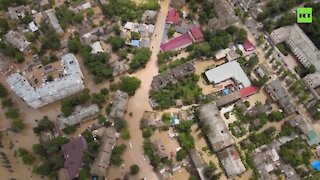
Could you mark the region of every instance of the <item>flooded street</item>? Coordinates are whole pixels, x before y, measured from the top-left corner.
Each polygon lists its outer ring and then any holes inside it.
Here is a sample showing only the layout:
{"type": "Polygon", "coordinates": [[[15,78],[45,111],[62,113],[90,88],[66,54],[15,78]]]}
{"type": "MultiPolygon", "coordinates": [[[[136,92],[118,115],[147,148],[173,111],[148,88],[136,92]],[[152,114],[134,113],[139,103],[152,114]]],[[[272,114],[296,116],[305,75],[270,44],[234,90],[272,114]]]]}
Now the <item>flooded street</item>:
{"type": "MultiPolygon", "coordinates": [[[[136,77],[141,80],[141,85],[133,97],[131,97],[128,103],[127,113],[125,117],[128,123],[131,136],[131,141],[133,148],[127,148],[122,157],[124,160],[124,171],[128,173],[129,168],[132,164],[136,164],[140,166],[140,170],[138,176],[137,174],[137,179],[142,179],[140,178],[146,177],[147,179],[154,180],[158,179],[157,175],[153,172],[152,167],[149,163],[149,160],[144,158],[143,145],[143,140],[141,131],[139,127],[141,119],[145,110],[152,110],[148,102],[149,98],[149,91],[151,83],[153,76],[157,75],[158,71],[157,62],[157,55],[160,50],[161,36],[152,37],[151,47],[153,47],[152,52],[151,58],[145,68],[131,75],[136,77]],[[134,116],[130,117],[128,113],[132,112],[134,116]]],[[[155,34],[163,34],[168,7],[169,2],[169,0],[161,1],[161,9],[158,15],[158,18],[156,23],[155,34]]],[[[118,178],[123,176],[121,168],[111,166],[108,170],[108,174],[107,178],[111,180],[118,178]]],[[[129,147],[129,142],[127,142],[127,146],[129,147]]]]}

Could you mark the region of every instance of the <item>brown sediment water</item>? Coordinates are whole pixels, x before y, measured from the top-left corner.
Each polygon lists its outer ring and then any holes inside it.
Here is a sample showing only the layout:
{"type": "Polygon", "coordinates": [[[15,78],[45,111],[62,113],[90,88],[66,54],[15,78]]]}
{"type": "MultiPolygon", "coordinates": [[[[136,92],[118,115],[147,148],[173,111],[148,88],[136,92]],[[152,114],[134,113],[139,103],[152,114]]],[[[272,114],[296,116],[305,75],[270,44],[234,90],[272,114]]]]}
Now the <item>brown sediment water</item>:
{"type": "Polygon", "coordinates": [[[160,51],[161,35],[163,34],[165,25],[165,21],[168,9],[169,0],[161,1],[161,8],[159,12],[156,24],[155,33],[159,36],[153,36],[151,42],[152,52],[150,60],[147,64],[145,68],[131,75],[136,77],[141,80],[141,86],[136,92],[134,96],[130,98],[127,107],[127,113],[124,119],[128,122],[131,139],[127,143],[127,147],[129,147],[122,156],[124,160],[123,165],[124,163],[124,168],[112,166],[107,170],[107,179],[111,179],[122,178],[125,172],[129,172],[129,168],[132,164],[136,164],[140,166],[140,170],[136,178],[140,179],[144,177],[151,180],[156,180],[158,178],[154,171],[153,171],[148,159],[144,157],[143,146],[143,139],[142,134],[140,128],[140,121],[142,117],[145,110],[152,110],[149,104],[149,91],[151,83],[153,76],[157,75],[158,71],[157,62],[157,55],[160,51]],[[132,116],[127,115],[132,112],[132,116]],[[132,150],[129,146],[130,146],[130,142],[132,146],[132,150]]]}

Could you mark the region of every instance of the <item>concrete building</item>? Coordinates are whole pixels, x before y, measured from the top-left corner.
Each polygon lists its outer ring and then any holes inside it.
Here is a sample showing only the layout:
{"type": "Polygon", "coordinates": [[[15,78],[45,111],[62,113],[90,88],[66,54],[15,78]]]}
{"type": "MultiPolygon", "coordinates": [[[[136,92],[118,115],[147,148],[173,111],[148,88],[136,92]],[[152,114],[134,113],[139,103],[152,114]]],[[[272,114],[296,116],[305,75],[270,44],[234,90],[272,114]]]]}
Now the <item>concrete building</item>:
{"type": "Polygon", "coordinates": [[[97,116],[99,112],[99,108],[98,105],[94,104],[91,104],[93,105],[82,107],[84,106],[77,106],[75,107],[73,112],[70,116],[66,117],[61,116],[57,118],[57,119],[56,123],[59,130],[63,130],[65,128],[69,126],[76,125],[80,123],[93,118],[97,116]]]}
{"type": "Polygon", "coordinates": [[[313,96],[318,100],[320,100],[320,87],[319,89],[320,83],[320,72],[314,72],[316,73],[306,75],[303,79],[304,83],[305,82],[313,96]]]}
{"type": "Polygon", "coordinates": [[[7,42],[12,46],[18,49],[19,49],[20,52],[26,52],[28,48],[31,44],[24,36],[19,33],[15,31],[10,31],[4,36],[6,37],[4,37],[7,42]]]}
{"type": "Polygon", "coordinates": [[[288,95],[288,93],[281,84],[280,81],[276,80],[273,81],[266,85],[266,89],[267,91],[274,101],[276,101],[279,105],[284,111],[284,112],[288,114],[292,114],[296,112],[296,108],[293,103],[290,102],[288,95]]]}
{"type": "Polygon", "coordinates": [[[38,27],[36,25],[32,20],[28,25],[28,27],[31,32],[35,32],[38,31],[38,27]]]}
{"type": "Polygon", "coordinates": [[[293,24],[295,25],[282,27],[275,30],[270,34],[272,39],[275,44],[278,44],[282,42],[286,42],[286,43],[290,48],[293,53],[304,67],[310,67],[310,65],[314,65],[318,71],[319,69],[320,71],[320,53],[318,49],[309,38],[297,24],[293,24]]]}
{"type": "Polygon", "coordinates": [[[204,175],[204,171],[206,167],[206,165],[202,159],[201,155],[195,150],[191,150],[190,155],[190,157],[194,166],[197,171],[198,177],[199,175],[200,180],[207,180],[207,179],[204,175]]]}
{"type": "Polygon", "coordinates": [[[194,74],[195,70],[194,66],[190,63],[185,63],[175,68],[169,70],[163,73],[153,77],[153,80],[151,84],[152,89],[157,90],[161,89],[165,87],[170,84],[174,84],[178,82],[178,80],[184,77],[194,74]]]}
{"type": "Polygon", "coordinates": [[[106,175],[106,168],[109,166],[111,154],[112,154],[112,150],[114,147],[116,140],[116,130],[112,128],[108,128],[103,131],[100,142],[101,142],[101,144],[98,150],[98,152],[96,157],[92,165],[91,164],[90,174],[100,177],[105,177],[106,175]]]}
{"type": "Polygon", "coordinates": [[[234,142],[223,120],[217,107],[214,103],[210,103],[204,105],[199,108],[200,120],[201,121],[206,125],[204,126],[208,126],[209,130],[207,134],[207,136],[210,142],[212,147],[215,152],[219,151],[233,144],[234,142]]]}
{"type": "Polygon", "coordinates": [[[205,72],[205,75],[210,83],[217,84],[222,82],[228,79],[230,79],[234,80],[235,84],[239,85],[243,87],[247,87],[251,85],[251,83],[249,79],[243,70],[240,65],[237,61],[232,61],[227,63],[226,63],[209,70],[205,72]]]}
{"type": "Polygon", "coordinates": [[[280,108],[282,108],[286,114],[292,114],[296,112],[296,106],[292,103],[290,101],[288,96],[288,92],[285,89],[281,84],[279,80],[274,80],[265,86],[266,90],[274,101],[275,101],[279,104],[280,108]]]}
{"type": "Polygon", "coordinates": [[[51,25],[54,30],[59,34],[63,34],[64,32],[60,25],[58,20],[55,14],[55,11],[53,9],[49,9],[43,12],[43,17],[46,22],[51,25]]]}
{"type": "Polygon", "coordinates": [[[110,116],[114,118],[123,118],[125,113],[126,107],[129,97],[129,95],[125,92],[118,90],[117,90],[112,103],[112,107],[111,109],[110,116]]]}
{"type": "Polygon", "coordinates": [[[218,153],[217,155],[225,170],[228,177],[234,177],[244,172],[246,169],[236,149],[232,146],[228,147],[219,152],[218,153]]]}
{"type": "Polygon", "coordinates": [[[59,69],[54,69],[52,64],[44,67],[36,67],[34,71],[40,71],[36,74],[31,72],[16,73],[12,74],[7,78],[7,82],[9,85],[11,90],[17,94],[21,98],[30,106],[34,108],[38,108],[59,100],[79,92],[83,90],[85,86],[84,87],[83,76],[80,67],[76,58],[73,54],[68,53],[61,56],[61,61],[56,63],[56,65],[59,65],[59,69]],[[52,81],[46,81],[44,75],[50,72],[55,72],[57,77],[52,81]],[[38,77],[31,81],[30,78],[38,77]],[[29,76],[25,76],[25,74],[29,74],[29,76]],[[38,85],[33,85],[36,83],[38,85]]]}
{"type": "Polygon", "coordinates": [[[87,143],[84,137],[81,136],[74,139],[72,139],[67,143],[62,146],[62,150],[64,155],[65,162],[64,160],[64,168],[68,179],[71,180],[75,179],[78,177],[80,169],[81,169],[82,165],[82,161],[84,151],[87,149],[87,143]]]}

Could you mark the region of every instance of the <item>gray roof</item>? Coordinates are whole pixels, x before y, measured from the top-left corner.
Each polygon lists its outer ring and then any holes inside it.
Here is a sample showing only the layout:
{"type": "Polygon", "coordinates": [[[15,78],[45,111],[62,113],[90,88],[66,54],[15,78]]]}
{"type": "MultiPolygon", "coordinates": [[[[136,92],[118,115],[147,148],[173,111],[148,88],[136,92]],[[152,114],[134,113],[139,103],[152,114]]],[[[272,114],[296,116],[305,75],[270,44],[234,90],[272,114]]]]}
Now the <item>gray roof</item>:
{"type": "Polygon", "coordinates": [[[219,152],[218,153],[218,157],[222,164],[225,170],[228,177],[232,177],[237,175],[240,174],[246,170],[246,169],[236,149],[232,146],[230,146],[219,152]]]}
{"type": "Polygon", "coordinates": [[[320,72],[314,72],[316,73],[306,75],[303,79],[306,84],[307,84],[309,88],[315,88],[319,86],[320,86],[320,72]]]}
{"type": "Polygon", "coordinates": [[[279,105],[284,111],[287,114],[291,114],[295,113],[297,109],[295,105],[291,102],[290,102],[288,98],[283,98],[278,101],[279,105]]]}
{"type": "Polygon", "coordinates": [[[241,98],[241,96],[239,92],[240,91],[235,91],[221,97],[216,101],[217,107],[219,107],[219,108],[230,104],[235,102],[241,98]]]}
{"type": "Polygon", "coordinates": [[[167,85],[176,83],[180,79],[186,76],[191,75],[195,72],[195,70],[194,66],[190,63],[185,63],[175,68],[168,70],[167,71],[163,73],[153,77],[153,80],[151,84],[152,89],[156,90],[161,89],[167,86],[167,85]]]}
{"type": "Polygon", "coordinates": [[[205,74],[209,82],[212,83],[216,84],[224,81],[231,78],[232,78],[239,82],[238,83],[244,85],[242,86],[247,87],[251,85],[251,83],[247,76],[243,70],[240,65],[237,61],[233,61],[221,65],[214,68],[205,72],[205,74]]]}
{"type": "Polygon", "coordinates": [[[25,15],[24,11],[25,12],[27,8],[25,5],[19,5],[21,6],[13,7],[8,7],[8,12],[10,16],[11,19],[18,19],[20,17],[26,16],[25,15]]]}
{"type": "Polygon", "coordinates": [[[316,70],[320,70],[320,53],[316,46],[313,43],[309,38],[297,24],[293,24],[295,25],[282,27],[275,30],[271,33],[271,37],[273,41],[277,44],[284,41],[288,44],[290,48],[293,53],[298,59],[303,66],[308,67],[312,64],[318,69],[316,70]]]}
{"type": "Polygon", "coordinates": [[[45,11],[44,12],[44,16],[47,20],[47,22],[51,24],[51,25],[57,33],[61,34],[64,33],[63,29],[61,27],[53,9],[49,9],[45,11]]]}
{"type": "Polygon", "coordinates": [[[233,8],[229,3],[228,1],[222,0],[217,0],[213,1],[215,7],[215,11],[218,17],[219,18],[213,18],[209,21],[208,26],[213,29],[217,30],[219,29],[223,29],[237,22],[238,19],[236,15],[235,17],[235,13],[233,8]]]}
{"type": "Polygon", "coordinates": [[[288,93],[287,92],[281,84],[279,80],[275,80],[266,85],[266,89],[271,96],[274,101],[278,101],[279,99],[284,98],[288,96],[288,93]]]}
{"type": "Polygon", "coordinates": [[[21,73],[15,73],[11,75],[7,78],[7,82],[12,90],[29,105],[34,108],[38,108],[61,99],[79,92],[83,90],[85,86],[84,87],[83,76],[80,67],[76,58],[73,54],[68,53],[61,56],[61,65],[63,68],[62,70],[63,74],[61,78],[57,78],[53,81],[44,83],[38,87],[34,88],[28,81],[21,73]]]}
{"type": "Polygon", "coordinates": [[[214,151],[218,151],[233,144],[234,142],[226,126],[226,125],[220,115],[220,113],[217,107],[214,103],[210,103],[204,105],[199,108],[200,120],[204,122],[209,128],[209,132],[208,132],[207,136],[211,144],[214,151]]]}
{"type": "Polygon", "coordinates": [[[29,41],[28,42],[24,36],[15,31],[9,31],[5,36],[5,40],[11,45],[16,48],[19,49],[20,52],[22,52],[28,48],[31,43],[29,41]]]}
{"type": "Polygon", "coordinates": [[[92,105],[84,107],[80,106],[76,106],[74,109],[73,113],[70,116],[66,117],[61,116],[57,118],[57,122],[56,123],[59,130],[62,130],[68,126],[70,126],[78,124],[89,119],[94,117],[94,116],[98,115],[99,111],[99,107],[95,104],[92,104],[92,105]]]}
{"type": "Polygon", "coordinates": [[[111,117],[118,118],[123,118],[125,113],[126,105],[128,101],[129,97],[129,95],[125,92],[118,90],[117,90],[112,103],[113,103],[112,106],[110,114],[111,117]]]}
{"type": "Polygon", "coordinates": [[[190,155],[191,161],[192,159],[193,165],[194,165],[201,180],[205,180],[207,179],[204,175],[204,171],[206,167],[206,165],[202,159],[199,153],[195,150],[191,150],[190,155]]]}
{"type": "Polygon", "coordinates": [[[99,147],[97,155],[92,165],[91,164],[90,174],[102,177],[105,177],[106,175],[106,169],[108,166],[110,161],[111,153],[112,155],[112,150],[114,147],[116,140],[116,133],[115,129],[111,128],[106,128],[103,133],[100,141],[101,143],[100,147],[99,147]]]}

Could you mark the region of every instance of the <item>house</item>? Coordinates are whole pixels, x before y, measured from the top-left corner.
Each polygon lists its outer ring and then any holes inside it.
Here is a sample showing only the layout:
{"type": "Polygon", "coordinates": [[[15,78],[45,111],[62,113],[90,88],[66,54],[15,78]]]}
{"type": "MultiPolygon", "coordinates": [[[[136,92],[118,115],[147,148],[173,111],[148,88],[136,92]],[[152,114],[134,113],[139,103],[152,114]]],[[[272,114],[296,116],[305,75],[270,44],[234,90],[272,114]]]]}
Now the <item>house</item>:
{"type": "Polygon", "coordinates": [[[56,124],[58,129],[61,130],[62,130],[67,127],[70,126],[76,125],[80,123],[88,120],[93,118],[97,116],[99,112],[99,107],[95,104],[93,104],[89,106],[80,106],[80,105],[75,107],[73,113],[69,116],[68,117],[60,116],[57,119],[56,124]]]}
{"type": "Polygon", "coordinates": [[[95,42],[90,45],[92,49],[91,52],[92,54],[103,53],[104,53],[104,51],[102,47],[100,42],[98,41],[95,42]]]}
{"type": "Polygon", "coordinates": [[[229,3],[228,1],[222,0],[216,0],[211,2],[215,3],[214,4],[215,12],[217,16],[217,19],[216,17],[209,20],[208,25],[208,27],[214,30],[224,29],[225,28],[237,22],[238,20],[237,16],[236,16],[233,8],[229,3]]]}
{"type": "Polygon", "coordinates": [[[82,136],[72,139],[67,143],[62,146],[62,149],[65,161],[64,162],[64,168],[68,179],[71,180],[75,179],[78,177],[80,169],[81,169],[82,165],[84,151],[87,149],[87,143],[84,137],[82,136]]]}
{"type": "Polygon", "coordinates": [[[29,68],[29,70],[22,73],[18,72],[12,74],[7,78],[7,82],[9,85],[11,90],[14,92],[30,106],[34,108],[38,108],[59,100],[82,91],[84,88],[83,76],[80,67],[76,58],[72,53],[68,53],[61,56],[61,61],[57,61],[46,66],[33,66],[29,68]],[[48,75],[52,75],[55,79],[52,81],[46,81],[48,75]]]}
{"type": "Polygon", "coordinates": [[[171,6],[176,9],[180,9],[186,4],[186,0],[170,0],[170,6],[171,6]]]}
{"type": "Polygon", "coordinates": [[[302,115],[298,115],[294,117],[288,121],[289,125],[293,127],[297,127],[300,131],[301,133],[306,135],[311,129],[312,131],[312,127],[303,119],[302,115]]]}
{"type": "Polygon", "coordinates": [[[5,35],[4,39],[11,45],[16,48],[21,52],[27,53],[27,51],[29,47],[31,44],[24,36],[19,33],[15,31],[10,31],[5,35]]]}
{"type": "Polygon", "coordinates": [[[293,24],[295,25],[282,27],[274,30],[270,35],[271,38],[274,43],[277,44],[284,42],[288,45],[295,56],[302,65],[306,68],[310,67],[311,65],[315,66],[317,70],[320,70],[320,52],[318,49],[309,38],[297,24],[293,24]]]}
{"type": "MultiPolygon", "coordinates": [[[[254,94],[258,91],[258,88],[253,86],[250,86],[243,88],[230,93],[229,92],[225,95],[221,97],[217,100],[216,99],[216,104],[218,108],[224,107],[231,104],[236,102],[241,99],[243,100],[250,96],[254,94]]],[[[225,89],[223,90],[228,90],[226,89],[225,89]]]]}
{"type": "Polygon", "coordinates": [[[189,34],[184,34],[180,36],[173,39],[166,43],[160,45],[160,48],[162,52],[173,51],[178,51],[185,48],[190,45],[191,45],[193,41],[189,34]]]}
{"type": "Polygon", "coordinates": [[[114,77],[122,74],[128,71],[130,67],[129,66],[128,62],[124,60],[118,60],[110,64],[110,67],[114,68],[113,69],[113,74],[112,74],[114,77]]]}
{"type": "Polygon", "coordinates": [[[174,84],[178,82],[178,80],[184,77],[194,74],[195,70],[194,66],[190,63],[185,63],[175,68],[168,70],[165,72],[156,76],[154,76],[151,84],[151,88],[155,90],[158,90],[163,88],[170,84],[174,84]]]}
{"type": "Polygon", "coordinates": [[[60,25],[58,20],[55,14],[55,11],[53,9],[49,9],[43,12],[43,17],[46,22],[51,25],[54,30],[59,34],[63,34],[64,32],[60,25]]]}
{"type": "Polygon", "coordinates": [[[28,27],[31,32],[35,32],[38,31],[38,28],[32,20],[28,25],[28,27]]]}
{"type": "Polygon", "coordinates": [[[109,115],[114,118],[123,118],[125,113],[126,107],[129,97],[129,95],[125,92],[118,90],[117,90],[112,103],[111,111],[109,115]]]}
{"type": "Polygon", "coordinates": [[[266,87],[265,87],[267,91],[273,100],[277,102],[282,109],[283,109],[286,114],[292,114],[296,112],[296,107],[288,98],[288,93],[281,84],[279,80],[275,80],[266,85],[266,87]]]}
{"type": "Polygon", "coordinates": [[[307,134],[308,139],[307,144],[310,146],[315,145],[319,145],[320,141],[320,137],[314,130],[310,130],[307,134]]]}
{"type": "Polygon", "coordinates": [[[267,103],[265,104],[257,104],[250,109],[245,112],[245,114],[247,114],[251,116],[254,116],[260,113],[267,113],[271,111],[272,109],[272,108],[271,104],[267,103]]]}
{"type": "Polygon", "coordinates": [[[168,158],[168,155],[167,155],[165,147],[162,140],[161,139],[157,139],[159,140],[156,140],[152,143],[154,152],[162,159],[168,158]]]}
{"type": "Polygon", "coordinates": [[[249,52],[254,50],[254,46],[253,45],[247,38],[242,44],[245,51],[249,52]]]}
{"type": "Polygon", "coordinates": [[[313,96],[318,100],[320,100],[320,72],[314,72],[316,73],[306,75],[303,79],[304,83],[305,82],[313,96]]]}
{"type": "Polygon", "coordinates": [[[88,9],[92,7],[90,2],[86,2],[84,3],[79,5],[73,8],[73,11],[77,13],[77,12],[88,9]]]}
{"type": "Polygon", "coordinates": [[[208,133],[206,133],[209,141],[214,151],[217,152],[235,143],[234,142],[234,141],[230,134],[228,129],[227,129],[226,125],[223,120],[217,107],[214,103],[210,103],[208,104],[203,105],[198,109],[199,111],[199,115],[200,121],[204,123],[206,125],[203,125],[209,128],[208,133]]]}
{"type": "Polygon", "coordinates": [[[228,79],[230,79],[234,80],[236,84],[243,87],[247,87],[251,85],[251,83],[249,79],[243,70],[240,65],[237,61],[232,61],[213,68],[205,72],[205,75],[210,83],[217,84],[218,84],[228,79]]]}
{"type": "Polygon", "coordinates": [[[194,26],[190,29],[189,33],[191,34],[189,34],[191,37],[194,43],[195,42],[199,42],[203,41],[203,35],[201,31],[200,27],[196,26],[194,26]]]}
{"type": "Polygon", "coordinates": [[[150,111],[145,111],[142,118],[142,121],[145,126],[152,127],[161,127],[163,124],[162,119],[159,113],[158,112],[150,111]]]}
{"type": "Polygon", "coordinates": [[[109,165],[112,152],[112,148],[113,149],[117,138],[116,137],[116,130],[112,128],[107,128],[103,131],[100,142],[101,143],[94,161],[90,169],[90,174],[100,177],[105,177],[106,175],[106,169],[109,165]]]}
{"type": "Polygon", "coordinates": [[[171,24],[178,24],[180,19],[180,15],[175,9],[171,9],[170,11],[169,9],[166,19],[166,23],[171,24]]]}
{"type": "Polygon", "coordinates": [[[244,172],[246,169],[237,151],[234,147],[235,146],[231,146],[229,147],[228,147],[219,152],[218,153],[217,155],[225,170],[228,177],[234,177],[244,172]]]}
{"type": "Polygon", "coordinates": [[[17,19],[21,18],[25,17],[26,14],[24,13],[27,11],[27,7],[24,5],[19,5],[21,6],[13,7],[8,7],[8,12],[11,19],[19,20],[17,19]]]}
{"type": "Polygon", "coordinates": [[[141,20],[143,23],[150,24],[155,24],[156,19],[158,12],[156,11],[150,10],[146,10],[143,14],[141,20]]]}

